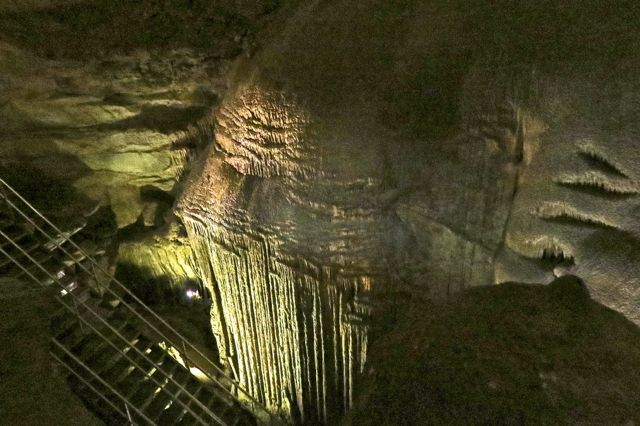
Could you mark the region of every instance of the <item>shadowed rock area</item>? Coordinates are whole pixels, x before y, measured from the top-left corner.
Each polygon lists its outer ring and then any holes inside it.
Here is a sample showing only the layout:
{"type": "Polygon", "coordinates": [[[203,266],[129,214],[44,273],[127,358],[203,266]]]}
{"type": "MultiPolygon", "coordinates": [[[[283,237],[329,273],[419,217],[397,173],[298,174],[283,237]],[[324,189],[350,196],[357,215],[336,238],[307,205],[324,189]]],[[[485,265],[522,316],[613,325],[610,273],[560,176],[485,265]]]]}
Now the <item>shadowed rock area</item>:
{"type": "Polygon", "coordinates": [[[0,425],[47,425],[98,426],[103,424],[83,406],[79,398],[69,390],[65,378],[67,373],[59,366],[53,370],[54,362],[50,356],[49,316],[59,308],[53,300],[53,293],[22,282],[3,279],[0,282],[0,350],[0,425]]]}
{"type": "Polygon", "coordinates": [[[631,425],[640,422],[640,330],[621,315],[591,300],[581,281],[567,275],[546,286],[509,283],[495,287],[466,290],[446,304],[430,304],[420,300],[404,299],[404,308],[379,319],[376,329],[381,337],[371,345],[369,361],[356,406],[344,423],[351,426],[470,424],[481,425],[564,424],[631,425]]]}

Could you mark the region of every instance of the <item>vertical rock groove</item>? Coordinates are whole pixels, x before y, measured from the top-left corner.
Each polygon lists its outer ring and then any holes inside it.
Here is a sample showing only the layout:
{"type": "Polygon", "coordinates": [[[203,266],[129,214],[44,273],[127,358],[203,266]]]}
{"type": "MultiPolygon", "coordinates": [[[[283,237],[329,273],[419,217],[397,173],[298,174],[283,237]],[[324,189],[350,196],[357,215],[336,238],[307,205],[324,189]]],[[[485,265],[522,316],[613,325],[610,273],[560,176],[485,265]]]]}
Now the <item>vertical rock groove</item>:
{"type": "Polygon", "coordinates": [[[212,324],[222,355],[235,371],[240,382],[252,394],[272,409],[284,411],[288,416],[298,412],[302,419],[328,421],[351,406],[356,373],[363,369],[366,355],[369,307],[362,303],[371,286],[370,278],[358,276],[344,276],[328,267],[319,267],[300,258],[279,253],[268,237],[249,236],[217,224],[204,223],[201,218],[186,214],[184,218],[189,238],[192,242],[200,275],[213,292],[212,324]]]}

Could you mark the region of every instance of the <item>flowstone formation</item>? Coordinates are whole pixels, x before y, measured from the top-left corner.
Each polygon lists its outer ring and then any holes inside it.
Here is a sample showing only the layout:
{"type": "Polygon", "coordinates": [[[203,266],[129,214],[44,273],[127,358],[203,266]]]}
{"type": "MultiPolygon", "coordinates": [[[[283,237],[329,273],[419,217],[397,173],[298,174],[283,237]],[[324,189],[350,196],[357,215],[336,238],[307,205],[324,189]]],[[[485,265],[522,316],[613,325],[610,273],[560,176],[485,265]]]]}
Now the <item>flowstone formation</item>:
{"type": "Polygon", "coordinates": [[[623,17],[638,6],[615,9],[603,19],[596,2],[574,7],[527,6],[522,9],[465,2],[369,2],[314,2],[302,5],[254,55],[234,69],[232,88],[210,119],[215,123],[215,141],[196,166],[177,205],[197,259],[198,272],[213,294],[212,323],[223,357],[253,394],[274,410],[281,410],[306,423],[333,423],[351,404],[357,377],[366,362],[369,320],[390,293],[401,292],[438,299],[467,287],[512,280],[546,282],[571,270],[583,276],[595,299],[637,320],[638,269],[625,269],[639,250],[634,225],[637,157],[637,64],[632,47],[639,36],[623,17]],[[603,33],[586,50],[583,39],[594,28],[603,33]]]}
{"type": "Polygon", "coordinates": [[[372,261],[374,253],[382,253],[369,229],[383,226],[385,218],[371,209],[363,209],[360,203],[370,192],[359,194],[359,190],[375,186],[374,182],[343,181],[331,180],[303,157],[312,155],[301,142],[309,122],[306,114],[280,96],[265,96],[249,90],[236,102],[228,102],[221,108],[218,134],[220,143],[228,145],[226,161],[214,152],[209,153],[200,172],[206,181],[193,182],[180,207],[203,280],[210,285],[213,293],[212,323],[220,352],[249,391],[272,408],[306,421],[331,421],[351,405],[356,377],[362,370],[366,359],[368,299],[377,268],[372,261]],[[233,156],[235,141],[247,141],[245,155],[233,156]],[[346,193],[330,193],[333,183],[339,183],[346,193]]]}
{"type": "Polygon", "coordinates": [[[572,273],[584,278],[594,299],[625,314],[631,320],[640,325],[640,249],[638,221],[640,186],[640,121],[640,92],[637,80],[640,70],[638,58],[626,58],[616,64],[616,68],[598,69],[583,74],[573,70],[560,73],[540,85],[541,92],[532,108],[545,126],[539,133],[525,139],[526,155],[510,220],[505,235],[505,248],[499,257],[496,268],[496,281],[548,282],[555,276],[572,273]]]}
{"type": "Polygon", "coordinates": [[[516,167],[508,167],[518,160],[521,116],[517,107],[507,101],[514,90],[508,83],[490,84],[482,67],[473,72],[458,56],[441,55],[433,50],[442,42],[455,51],[456,32],[441,31],[435,38],[421,23],[432,12],[425,6],[392,5],[372,0],[364,9],[380,13],[364,14],[347,1],[329,6],[303,5],[282,30],[251,59],[239,65],[233,77],[234,84],[214,115],[216,139],[194,170],[176,207],[186,226],[202,279],[213,294],[212,325],[223,357],[251,393],[271,407],[304,422],[334,424],[352,404],[357,378],[366,361],[370,317],[381,294],[402,290],[443,297],[463,287],[489,283],[493,277],[492,261],[499,248],[515,183],[516,167]],[[461,67],[455,74],[447,71],[453,67],[461,67]]]}

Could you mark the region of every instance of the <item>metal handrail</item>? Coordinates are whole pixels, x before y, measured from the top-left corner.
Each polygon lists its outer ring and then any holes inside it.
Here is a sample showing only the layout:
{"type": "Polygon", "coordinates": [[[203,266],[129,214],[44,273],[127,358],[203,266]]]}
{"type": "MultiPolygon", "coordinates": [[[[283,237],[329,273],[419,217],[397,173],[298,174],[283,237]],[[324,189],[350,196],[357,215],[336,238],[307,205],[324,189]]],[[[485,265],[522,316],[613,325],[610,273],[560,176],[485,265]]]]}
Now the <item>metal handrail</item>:
{"type": "MultiPolygon", "coordinates": [[[[196,402],[211,417],[220,424],[224,426],[224,422],[197,398],[189,392],[178,382],[169,375],[145,354],[132,344],[116,329],[89,306],[82,301],[78,302],[104,324],[129,347],[133,349],[141,355],[144,359],[150,363],[167,378],[179,387],[191,400],[196,402]]],[[[14,246],[33,263],[43,271],[63,289],[66,289],[59,279],[48,271],[0,229],[0,234],[14,246]]],[[[146,371],[115,345],[87,321],[77,314],[78,319],[87,325],[104,340],[121,354],[139,370],[146,374],[146,371]]],[[[26,268],[19,262],[0,247],[0,252],[6,256],[21,269],[31,277],[34,281],[38,282],[37,278],[26,268]]],[[[207,424],[185,404],[181,401],[177,400],[180,404],[196,418],[202,424],[206,426],[207,424]]],[[[152,378],[153,382],[157,385],[174,400],[174,395],[167,390],[156,380],[152,378]]],[[[67,309],[73,313],[73,311],[60,297],[55,298],[67,309]]],[[[77,296],[73,291],[68,294],[77,302],[77,296]]]]}
{"type": "MultiPolygon", "coordinates": [[[[92,390],[99,396],[110,404],[122,415],[122,411],[117,408],[104,394],[98,391],[91,385],[79,376],[77,372],[70,367],[63,361],[58,358],[52,351],[51,355],[75,375],[80,378],[85,384],[89,385],[92,390]]],[[[35,276],[23,266],[14,258],[10,255],[0,246],[0,252],[6,256],[15,264],[21,269],[35,281],[39,283],[35,276]]],[[[95,376],[104,384],[105,384],[104,380],[101,378],[88,367],[84,365],[82,366],[95,376]]],[[[53,337],[51,341],[57,343],[53,337]]],[[[57,300],[61,300],[58,297],[57,300]]]]}
{"type": "MultiPolygon", "coordinates": [[[[165,340],[169,342],[174,347],[179,350],[178,346],[161,332],[134,308],[124,300],[115,292],[109,287],[101,284],[95,271],[91,271],[81,263],[76,264],[90,275],[96,278],[96,284],[102,287],[110,293],[128,309],[165,340]]],[[[8,204],[12,207],[30,223],[51,242],[72,260],[77,263],[77,259],[64,248],[62,246],[65,242],[69,242],[73,244],[77,247],[73,241],[69,239],[60,244],[55,241],[50,235],[34,222],[13,204],[10,200],[6,200],[8,204]]],[[[212,377],[204,372],[210,380],[225,390],[225,385],[219,382],[217,378],[212,377]]],[[[88,255],[78,247],[85,259],[92,260],[88,255]]],[[[232,398],[241,403],[231,392],[227,391],[232,398]]],[[[180,337],[184,339],[178,332],[174,332],[180,337]]],[[[116,280],[111,275],[107,275],[114,280],[116,280]]],[[[98,264],[94,261],[94,267],[98,264]]],[[[189,359],[184,353],[185,359],[189,359]]],[[[141,302],[139,303],[143,306],[146,306],[141,302]]],[[[230,377],[229,380],[235,383],[230,377]]],[[[104,274],[109,274],[105,270],[104,274]]],[[[187,341],[183,340],[183,345],[187,341]]],[[[209,359],[205,357],[210,363],[209,359]]]]}
{"type": "Polygon", "coordinates": [[[127,419],[127,414],[118,407],[107,397],[103,393],[99,391],[88,381],[83,377],[64,361],[57,356],[54,352],[50,351],[50,355],[60,364],[63,366],[93,392],[106,402],[123,417],[127,419]]]}
{"type": "MultiPolygon", "coordinates": [[[[128,342],[119,332],[112,327],[108,327],[114,330],[115,334],[128,344],[126,345],[133,349],[143,356],[149,363],[167,379],[173,381],[186,396],[197,403],[210,414],[214,421],[221,426],[227,426],[217,415],[209,410],[196,396],[189,392],[158,365],[150,359],[141,351],[133,345],[128,342]]],[[[148,374],[148,372],[130,357],[123,350],[119,348],[105,336],[88,321],[80,316],[77,316],[79,320],[90,328],[94,333],[98,335],[135,367],[143,373],[148,374]]],[[[186,410],[199,422],[203,425],[206,426],[209,424],[193,411],[190,406],[179,399],[165,387],[166,384],[162,384],[152,376],[148,376],[153,382],[157,386],[174,401],[176,401],[186,410]]],[[[58,298],[65,306],[69,311],[73,313],[72,308],[64,303],[62,300],[58,298]]],[[[92,311],[95,316],[96,314],[92,311]]]]}
{"type": "MultiPolygon", "coordinates": [[[[240,391],[251,403],[251,407],[267,414],[271,420],[281,420],[275,414],[271,412],[234,379],[230,377],[181,334],[177,331],[143,302],[125,286],[115,278],[73,241],[69,239],[68,241],[74,247],[90,262],[99,270],[113,281],[138,304],[180,339],[183,345],[188,347],[194,351],[220,375],[231,382],[236,390],[240,391]]],[[[4,197],[8,204],[40,232],[68,256],[75,261],[75,257],[70,254],[53,238],[47,233],[19,208],[4,194],[0,193],[0,197],[4,197]]],[[[0,177],[0,183],[10,191],[21,201],[59,234],[64,234],[61,230],[44,216],[5,181],[0,177]]],[[[116,293],[107,287],[110,292],[122,303],[164,339],[179,350],[180,346],[170,339],[127,303],[116,293]]],[[[205,376],[225,390],[231,397],[242,405],[247,403],[242,401],[207,371],[201,369],[205,376]]],[[[97,274],[86,269],[83,265],[79,264],[86,272],[97,278],[97,274]]],[[[184,357],[194,365],[199,364],[189,359],[185,352],[184,357]]],[[[95,279],[99,286],[100,279],[95,279]]]]}
{"type": "Polygon", "coordinates": [[[96,378],[112,392],[120,398],[126,404],[131,407],[143,418],[152,425],[156,425],[156,423],[150,419],[141,411],[136,407],[130,403],[130,401],[103,379],[97,374],[89,367],[72,353],[63,345],[54,338],[51,338],[52,342],[61,349],[76,362],[80,365],[92,375],[96,378]]]}

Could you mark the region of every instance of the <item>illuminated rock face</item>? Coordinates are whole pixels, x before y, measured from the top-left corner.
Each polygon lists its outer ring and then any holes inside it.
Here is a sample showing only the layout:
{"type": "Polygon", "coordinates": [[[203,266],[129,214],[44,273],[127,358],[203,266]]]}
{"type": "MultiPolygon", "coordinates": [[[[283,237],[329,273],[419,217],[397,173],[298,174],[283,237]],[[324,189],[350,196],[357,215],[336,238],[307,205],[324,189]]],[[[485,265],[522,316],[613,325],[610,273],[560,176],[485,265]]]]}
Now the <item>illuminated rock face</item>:
{"type": "Polygon", "coordinates": [[[623,313],[634,322],[640,323],[640,247],[638,221],[640,185],[640,146],[639,135],[640,93],[637,86],[638,67],[625,59],[613,70],[597,69],[588,73],[574,72],[539,82],[540,94],[531,109],[538,118],[524,139],[525,159],[523,163],[518,192],[505,237],[505,249],[499,257],[496,269],[496,281],[549,282],[554,276],[570,272],[583,278],[594,298],[604,304],[623,313]]]}
{"type": "Polygon", "coordinates": [[[365,364],[372,303],[388,292],[407,290],[432,297],[443,297],[466,286],[485,284],[491,281],[493,259],[499,247],[515,181],[515,167],[509,167],[517,156],[518,112],[508,102],[509,85],[488,85],[481,77],[449,74],[449,59],[431,53],[432,43],[452,43],[444,33],[441,40],[431,40],[418,18],[430,11],[396,20],[404,6],[375,2],[369,5],[385,11],[371,23],[345,2],[334,10],[301,8],[278,38],[249,61],[238,68],[228,95],[215,113],[216,140],[194,170],[178,205],[203,278],[213,294],[212,324],[221,352],[250,392],[270,406],[309,423],[335,424],[351,403],[357,379],[365,364]],[[413,42],[407,42],[395,29],[408,24],[413,42]],[[469,95],[460,106],[454,97],[459,90],[469,95]],[[420,71],[435,59],[439,64],[427,74],[420,71]],[[346,30],[350,35],[335,37],[346,30]]]}
{"type": "MultiPolygon", "coordinates": [[[[357,377],[366,360],[369,320],[377,315],[374,307],[396,291],[419,297],[443,298],[465,287],[515,280],[550,282],[552,269],[538,258],[555,244],[574,257],[575,266],[597,299],[637,320],[637,269],[624,270],[637,251],[634,222],[637,167],[635,100],[615,102],[629,87],[599,89],[596,82],[608,72],[600,64],[586,69],[580,38],[563,32],[562,19],[522,18],[520,11],[446,2],[393,2],[372,0],[358,3],[304,4],[260,51],[236,69],[231,90],[214,114],[216,139],[193,172],[177,205],[197,259],[197,269],[213,293],[212,324],[222,352],[244,385],[263,402],[310,423],[333,423],[349,407],[357,377]],[[584,186],[601,192],[577,195],[584,186]],[[608,100],[595,108],[588,105],[603,98],[608,100]],[[585,197],[582,205],[567,197],[585,197]],[[600,172],[585,169],[589,161],[600,172]],[[615,214],[603,213],[615,205],[615,214]]],[[[629,70],[614,76],[618,83],[634,73],[629,70]]],[[[585,11],[570,9],[562,13],[579,15],[585,11]]],[[[564,273],[569,260],[555,271],[564,273]]]]}
{"type": "Polygon", "coordinates": [[[191,61],[204,67],[192,51],[164,52],[162,56],[139,53],[91,63],[46,60],[8,44],[0,43],[0,69],[4,77],[0,84],[0,166],[11,171],[19,167],[36,170],[39,175],[71,182],[83,195],[112,206],[120,228],[135,222],[151,206],[141,196],[141,188],[149,186],[169,192],[180,178],[193,150],[182,141],[188,141],[192,130],[188,126],[202,115],[209,105],[195,95],[200,90],[210,89],[213,76],[198,75],[198,71],[186,72],[167,82],[165,75],[191,61]]]}
{"type": "Polygon", "coordinates": [[[304,110],[282,96],[264,95],[251,89],[223,105],[218,116],[217,151],[212,150],[181,203],[182,216],[204,281],[210,285],[213,294],[212,323],[220,350],[246,388],[270,407],[306,421],[334,422],[351,405],[356,377],[362,370],[366,357],[370,291],[382,268],[374,260],[382,259],[381,234],[389,219],[374,207],[363,208],[367,200],[372,200],[377,186],[374,179],[359,181],[354,177],[327,176],[311,160],[315,152],[301,142],[308,136],[311,124],[304,110]]]}

